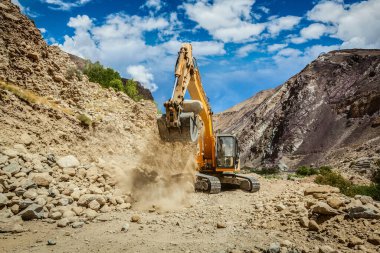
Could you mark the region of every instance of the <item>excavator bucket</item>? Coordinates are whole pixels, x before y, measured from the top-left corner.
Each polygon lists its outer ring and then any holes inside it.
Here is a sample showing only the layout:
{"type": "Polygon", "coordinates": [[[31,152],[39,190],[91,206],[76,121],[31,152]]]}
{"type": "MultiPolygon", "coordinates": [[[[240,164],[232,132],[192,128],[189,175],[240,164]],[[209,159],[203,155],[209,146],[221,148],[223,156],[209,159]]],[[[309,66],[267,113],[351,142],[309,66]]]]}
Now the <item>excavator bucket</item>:
{"type": "Polygon", "coordinates": [[[167,127],[166,120],[166,116],[165,114],[158,116],[157,121],[160,136],[163,141],[172,142],[193,142],[197,141],[199,133],[199,125],[200,123],[197,115],[191,112],[186,113],[181,113],[180,117],[181,127],[167,127]]]}

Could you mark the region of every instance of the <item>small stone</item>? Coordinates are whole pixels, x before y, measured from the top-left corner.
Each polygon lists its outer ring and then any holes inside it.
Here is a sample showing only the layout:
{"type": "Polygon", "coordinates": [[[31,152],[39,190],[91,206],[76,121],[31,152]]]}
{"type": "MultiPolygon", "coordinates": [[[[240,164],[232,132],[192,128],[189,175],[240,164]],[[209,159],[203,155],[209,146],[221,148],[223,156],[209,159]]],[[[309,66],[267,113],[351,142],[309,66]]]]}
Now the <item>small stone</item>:
{"type": "Polygon", "coordinates": [[[349,216],[352,218],[357,218],[374,219],[380,219],[380,215],[375,209],[371,208],[368,206],[356,206],[348,208],[349,216]]]}
{"type": "Polygon", "coordinates": [[[35,189],[30,189],[26,191],[23,195],[23,196],[25,199],[29,199],[33,200],[37,198],[38,195],[35,189]]]}
{"type": "Polygon", "coordinates": [[[353,236],[349,238],[349,240],[348,247],[352,248],[356,246],[357,245],[363,245],[364,243],[364,241],[359,238],[355,236],[353,236]]]}
{"type": "Polygon", "coordinates": [[[319,248],[319,253],[337,253],[337,251],[330,247],[331,246],[325,245],[319,248]]]}
{"type": "Polygon", "coordinates": [[[20,171],[21,167],[18,163],[10,163],[10,164],[4,167],[3,168],[2,170],[7,173],[11,173],[9,174],[14,175],[16,174],[20,171]]]}
{"type": "Polygon", "coordinates": [[[20,143],[23,144],[27,145],[27,146],[31,144],[33,141],[33,140],[29,134],[25,133],[23,133],[22,135],[21,133],[20,139],[20,143]]]}
{"type": "Polygon", "coordinates": [[[309,220],[309,227],[308,225],[309,230],[314,231],[320,231],[320,228],[318,224],[313,220],[309,220]]]}
{"type": "Polygon", "coordinates": [[[19,152],[13,149],[10,149],[8,148],[3,150],[2,149],[1,153],[11,158],[17,157],[19,154],[19,152]]]}
{"type": "Polygon", "coordinates": [[[72,155],[67,155],[69,156],[66,156],[58,158],[57,163],[61,168],[66,168],[77,167],[81,164],[80,163],[76,157],[72,155]]]}
{"type": "Polygon", "coordinates": [[[76,215],[76,213],[75,212],[70,210],[66,210],[65,212],[64,210],[62,217],[65,218],[75,217],[76,215]]]}
{"type": "Polygon", "coordinates": [[[16,215],[17,214],[19,213],[20,209],[19,205],[15,204],[13,205],[12,205],[10,209],[11,209],[12,213],[16,215]]]}
{"type": "Polygon", "coordinates": [[[86,217],[90,220],[92,220],[98,216],[98,213],[95,211],[91,209],[87,209],[83,212],[85,216],[86,217]]]}
{"type": "Polygon", "coordinates": [[[216,228],[217,226],[218,229],[222,228],[226,228],[227,227],[226,223],[222,222],[217,222],[216,228]]]}
{"type": "Polygon", "coordinates": [[[88,207],[92,209],[93,210],[98,210],[100,209],[100,205],[96,200],[92,200],[89,204],[88,207]]]}
{"type": "Polygon", "coordinates": [[[301,217],[299,221],[300,221],[300,225],[306,228],[310,227],[309,226],[309,219],[306,217],[301,217]]]}
{"type": "Polygon", "coordinates": [[[53,178],[47,173],[36,173],[32,175],[32,181],[39,186],[48,187],[53,180],[53,178]]]}
{"type": "Polygon", "coordinates": [[[48,240],[47,245],[53,246],[51,245],[56,245],[56,241],[52,240],[48,240]]]}
{"type": "Polygon", "coordinates": [[[7,205],[8,203],[8,198],[2,193],[0,193],[0,208],[2,208],[2,207],[7,205]]]}
{"type": "Polygon", "coordinates": [[[364,205],[368,204],[372,204],[373,202],[373,201],[372,197],[368,196],[361,195],[357,195],[356,194],[355,199],[359,199],[362,203],[364,205]]]}
{"type": "Polygon", "coordinates": [[[62,227],[60,228],[65,227],[69,224],[69,220],[68,218],[64,218],[60,220],[57,222],[57,227],[62,227]]]}
{"type": "Polygon", "coordinates": [[[280,253],[281,248],[279,243],[277,242],[273,243],[271,243],[269,247],[267,252],[270,253],[280,253]]]}
{"type": "Polygon", "coordinates": [[[131,218],[131,222],[139,222],[141,219],[142,218],[138,215],[133,215],[131,218]]]}
{"type": "Polygon", "coordinates": [[[130,226],[129,223],[126,223],[122,226],[121,231],[127,232],[130,226]]]}
{"type": "Polygon", "coordinates": [[[76,169],[72,167],[68,167],[70,168],[63,168],[63,173],[70,176],[75,176],[76,174],[76,169]]]}
{"type": "Polygon", "coordinates": [[[37,204],[31,204],[31,205],[26,208],[26,209],[19,213],[19,214],[22,218],[24,220],[40,219],[44,217],[43,207],[37,204]]]}
{"type": "Polygon", "coordinates": [[[371,235],[370,235],[368,239],[367,239],[369,243],[370,243],[374,245],[380,245],[380,236],[378,235],[373,234],[371,235]]]}
{"type": "Polygon", "coordinates": [[[278,211],[282,211],[286,209],[286,206],[281,203],[279,205],[278,203],[275,207],[278,211]]]}
{"type": "Polygon", "coordinates": [[[72,228],[79,228],[83,227],[84,223],[85,222],[78,221],[73,223],[72,222],[72,226],[71,224],[72,228]]]}
{"type": "Polygon", "coordinates": [[[62,213],[57,211],[58,212],[54,212],[49,215],[50,218],[54,220],[58,220],[62,217],[62,213]]]}

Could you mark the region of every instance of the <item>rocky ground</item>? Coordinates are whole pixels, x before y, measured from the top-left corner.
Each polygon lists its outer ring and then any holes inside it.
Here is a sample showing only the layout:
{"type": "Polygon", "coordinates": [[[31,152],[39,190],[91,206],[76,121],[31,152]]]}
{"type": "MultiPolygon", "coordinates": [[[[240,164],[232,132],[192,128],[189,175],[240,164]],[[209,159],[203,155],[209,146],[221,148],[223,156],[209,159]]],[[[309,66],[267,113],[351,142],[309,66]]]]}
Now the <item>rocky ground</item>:
{"type": "Polygon", "coordinates": [[[54,198],[51,193],[55,187],[38,186],[36,195],[30,189],[21,194],[1,194],[2,203],[8,207],[1,210],[0,231],[13,231],[1,235],[0,251],[5,252],[71,252],[75,251],[90,252],[232,252],[378,252],[380,248],[380,204],[368,197],[358,196],[353,199],[341,195],[336,188],[315,185],[308,179],[293,181],[278,179],[261,179],[262,187],[258,193],[246,193],[239,190],[227,190],[214,196],[202,193],[190,193],[187,204],[170,210],[165,210],[152,206],[148,209],[139,209],[128,203],[129,199],[125,197],[115,197],[109,193],[102,192],[101,188],[90,187],[85,190],[71,192],[70,188],[56,188],[54,198]],[[11,219],[4,219],[7,215],[12,217],[12,224],[20,224],[13,227],[5,226],[11,219]],[[37,218],[38,216],[45,219],[23,222],[22,219],[37,218]],[[13,217],[11,212],[17,213],[15,205],[19,206],[19,215],[13,217]],[[22,210],[30,202],[34,202],[23,210],[34,210],[26,212],[22,210]]]}

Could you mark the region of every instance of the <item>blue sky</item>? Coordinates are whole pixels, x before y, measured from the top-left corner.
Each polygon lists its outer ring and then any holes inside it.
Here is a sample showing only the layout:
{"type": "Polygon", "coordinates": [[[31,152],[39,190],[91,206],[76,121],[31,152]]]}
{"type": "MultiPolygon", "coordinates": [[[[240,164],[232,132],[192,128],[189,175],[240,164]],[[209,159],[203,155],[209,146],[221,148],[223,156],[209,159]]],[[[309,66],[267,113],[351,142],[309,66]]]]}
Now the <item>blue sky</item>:
{"type": "Polygon", "coordinates": [[[139,1],[115,0],[13,0],[27,16],[33,19],[48,43],[59,45],[63,50],[94,61],[98,60],[103,64],[119,71],[122,76],[140,81],[151,90],[158,103],[162,104],[171,94],[174,78],[174,65],[181,42],[192,42],[194,55],[197,59],[204,87],[209,98],[214,112],[220,112],[250,97],[260,90],[276,87],[298,72],[321,53],[337,49],[352,48],[380,48],[380,0],[357,1],[351,0],[322,0],[318,1],[296,0],[213,0],[189,0],[185,1],[163,0],[143,0],[139,1]]]}

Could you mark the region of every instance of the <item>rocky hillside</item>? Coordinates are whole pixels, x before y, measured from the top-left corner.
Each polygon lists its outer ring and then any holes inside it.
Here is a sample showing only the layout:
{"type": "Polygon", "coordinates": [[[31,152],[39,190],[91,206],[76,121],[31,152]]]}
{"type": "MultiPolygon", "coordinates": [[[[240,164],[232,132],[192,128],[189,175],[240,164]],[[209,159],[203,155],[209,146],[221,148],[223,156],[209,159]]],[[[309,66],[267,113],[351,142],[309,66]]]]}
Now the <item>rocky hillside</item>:
{"type": "MultiPolygon", "coordinates": [[[[140,82],[136,81],[135,81],[137,84],[137,88],[139,95],[141,95],[143,99],[147,100],[151,100],[153,101],[154,99],[149,89],[144,88],[142,84],[140,82]]],[[[76,65],[79,70],[82,71],[85,69],[87,61],[84,59],[75,55],[69,54],[68,54],[70,58],[76,65]]],[[[129,79],[123,78],[122,79],[124,86],[125,84],[129,79]]]]}
{"type": "Polygon", "coordinates": [[[279,164],[283,167],[294,168],[301,165],[317,165],[328,164],[343,168],[352,167],[364,172],[371,168],[371,163],[380,156],[380,50],[356,50],[348,50],[334,51],[322,55],[308,65],[299,73],[280,86],[275,89],[261,92],[250,99],[226,111],[216,115],[216,127],[225,132],[235,132],[240,142],[243,164],[251,166],[258,166],[279,164]]]}
{"type": "Polygon", "coordinates": [[[47,218],[53,221],[60,220],[56,225],[65,226],[72,223],[82,227],[83,222],[91,220],[102,212],[127,209],[139,201],[139,207],[156,200],[155,204],[163,198],[170,198],[175,193],[177,204],[181,202],[186,189],[175,189],[176,184],[164,185],[158,176],[164,177],[179,169],[193,168],[187,158],[192,159],[188,156],[177,162],[178,167],[174,167],[171,154],[177,147],[184,151],[185,146],[162,143],[159,139],[156,123],[156,107],[152,101],[135,102],[125,94],[111,89],[103,89],[99,84],[89,82],[86,76],[78,75],[76,71],[77,67],[68,54],[62,51],[57,46],[48,46],[33,22],[21,13],[19,8],[8,0],[0,2],[0,180],[0,232],[13,232],[22,231],[22,220],[47,218]],[[165,171],[158,172],[161,164],[165,171]]]}

